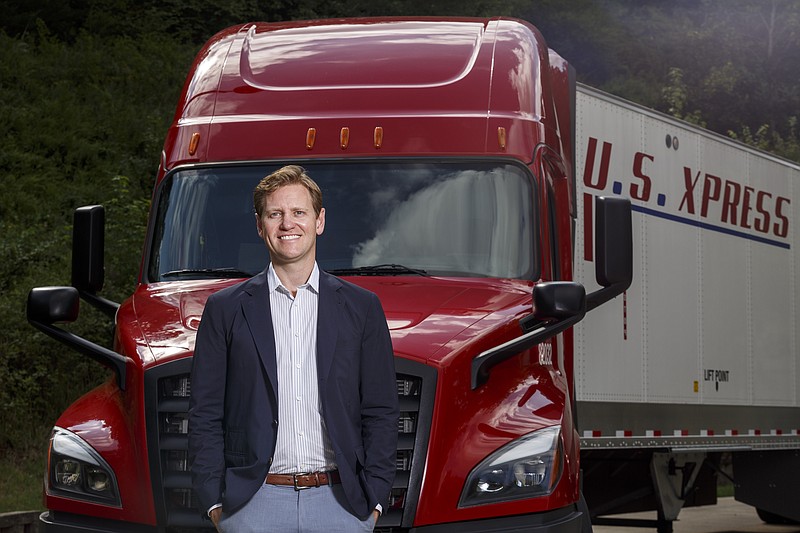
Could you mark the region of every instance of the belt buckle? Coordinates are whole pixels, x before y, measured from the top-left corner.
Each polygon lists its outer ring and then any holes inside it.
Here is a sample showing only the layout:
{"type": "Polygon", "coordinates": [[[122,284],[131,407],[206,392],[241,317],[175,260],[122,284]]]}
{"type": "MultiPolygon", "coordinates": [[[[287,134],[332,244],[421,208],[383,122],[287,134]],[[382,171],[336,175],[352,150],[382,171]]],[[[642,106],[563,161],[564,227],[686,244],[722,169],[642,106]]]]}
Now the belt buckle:
{"type": "MultiPolygon", "coordinates": [[[[313,474],[310,472],[300,472],[302,473],[293,474],[293,483],[295,491],[305,490],[313,487],[312,485],[306,486],[298,486],[298,477],[303,476],[307,476],[313,474]]],[[[319,479],[317,476],[317,486],[319,486],[319,479]]]]}

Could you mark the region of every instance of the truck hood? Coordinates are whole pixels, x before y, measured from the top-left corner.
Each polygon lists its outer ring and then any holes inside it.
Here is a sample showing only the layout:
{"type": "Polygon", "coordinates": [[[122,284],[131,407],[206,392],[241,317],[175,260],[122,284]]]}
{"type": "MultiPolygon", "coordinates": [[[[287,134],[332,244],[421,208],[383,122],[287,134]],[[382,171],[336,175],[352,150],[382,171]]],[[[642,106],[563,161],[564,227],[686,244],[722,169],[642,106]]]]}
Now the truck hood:
{"type": "MultiPolygon", "coordinates": [[[[442,364],[447,357],[462,344],[492,328],[487,324],[470,331],[472,325],[487,318],[502,324],[530,310],[532,283],[524,281],[475,278],[393,277],[350,277],[346,279],[376,293],[381,300],[392,336],[395,352],[406,357],[433,364],[442,364]]],[[[136,350],[144,365],[157,364],[169,359],[183,356],[193,351],[196,333],[206,300],[214,292],[236,283],[236,280],[204,280],[200,281],[157,283],[140,286],[127,305],[122,306],[121,313],[134,312],[134,321],[118,320],[119,324],[136,324],[137,331],[127,332],[123,337],[138,339],[136,350]],[[157,321],[150,317],[160,317],[157,321]]]]}

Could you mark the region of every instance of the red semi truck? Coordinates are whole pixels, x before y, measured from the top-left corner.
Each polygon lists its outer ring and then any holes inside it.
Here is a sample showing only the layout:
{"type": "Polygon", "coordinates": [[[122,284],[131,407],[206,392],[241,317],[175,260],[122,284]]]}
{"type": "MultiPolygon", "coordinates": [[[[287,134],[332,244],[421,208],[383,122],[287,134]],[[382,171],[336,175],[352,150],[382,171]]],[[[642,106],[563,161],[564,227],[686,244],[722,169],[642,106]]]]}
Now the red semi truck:
{"type": "MultiPolygon", "coordinates": [[[[268,253],[255,231],[251,191],[261,177],[289,162],[303,165],[324,190],[327,229],[318,242],[318,263],[322,268],[377,293],[384,307],[396,355],[397,386],[401,409],[396,475],[390,506],[377,522],[378,531],[590,531],[591,516],[634,507],[656,509],[661,530],[669,529],[681,505],[709,502],[693,496],[715,476],[702,473],[717,464],[722,451],[744,451],[747,445],[701,442],[702,451],[678,437],[669,442],[656,435],[646,442],[610,437],[606,426],[629,423],[623,412],[648,406],[655,400],[633,396],[608,397],[589,386],[591,366],[617,353],[619,302],[628,303],[637,247],[644,233],[632,230],[632,216],[648,214],[641,210],[642,175],[656,182],[653,170],[639,173],[639,188],[625,191],[613,177],[601,182],[588,162],[588,146],[597,148],[597,167],[607,173],[614,129],[588,132],[589,145],[577,136],[586,128],[576,109],[591,91],[576,86],[572,69],[548,47],[533,25],[510,19],[365,19],[240,25],[216,34],[195,58],[160,158],[142,265],[135,292],[120,305],[98,296],[103,284],[103,218],[102,206],[80,208],[74,222],[72,287],[44,287],[31,290],[27,315],[34,326],[114,370],[107,382],[81,397],[55,422],[45,478],[45,511],[39,525],[46,531],[185,531],[211,527],[193,498],[185,448],[194,338],[206,298],[267,266],[268,253]],[[78,319],[79,298],[99,307],[115,320],[114,349],[96,345],[56,325],[78,319]],[[581,330],[577,338],[573,328],[589,311],[607,325],[609,340],[601,328],[581,330]],[[679,504],[658,495],[679,477],[679,504]],[[580,283],[573,278],[590,266],[596,279],[580,283]]],[[[781,431],[778,446],[797,473],[798,430],[781,431]]],[[[798,413],[796,392],[781,414],[790,418],[798,413]]],[[[669,194],[654,185],[655,211],[669,194]]],[[[638,162],[652,162],[657,158],[642,148],[638,162]]],[[[598,387],[618,385],[604,378],[598,387]]]]}

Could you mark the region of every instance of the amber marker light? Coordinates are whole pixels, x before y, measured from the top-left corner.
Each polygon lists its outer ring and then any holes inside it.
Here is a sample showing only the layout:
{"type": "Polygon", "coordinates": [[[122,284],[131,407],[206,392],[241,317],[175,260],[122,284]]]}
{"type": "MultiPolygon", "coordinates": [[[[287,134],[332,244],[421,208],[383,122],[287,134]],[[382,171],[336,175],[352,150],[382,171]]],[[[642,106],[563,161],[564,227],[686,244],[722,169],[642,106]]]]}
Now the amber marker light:
{"type": "Polygon", "coordinates": [[[342,149],[346,149],[349,145],[350,133],[349,127],[342,127],[340,133],[340,145],[342,149]]]}
{"type": "Polygon", "coordinates": [[[376,126],[374,132],[374,146],[376,149],[380,149],[382,145],[383,141],[383,128],[379,126],[376,126]]]}
{"type": "Polygon", "coordinates": [[[311,150],[314,146],[316,138],[316,129],[314,128],[309,128],[307,132],[306,141],[306,149],[311,150]]]}
{"type": "Polygon", "coordinates": [[[506,130],[504,127],[500,126],[498,129],[497,133],[498,137],[498,143],[501,150],[505,150],[506,148],[506,130]]]}
{"type": "Polygon", "coordinates": [[[199,142],[201,136],[199,132],[194,132],[191,137],[188,148],[188,154],[193,157],[196,153],[199,142]]]}

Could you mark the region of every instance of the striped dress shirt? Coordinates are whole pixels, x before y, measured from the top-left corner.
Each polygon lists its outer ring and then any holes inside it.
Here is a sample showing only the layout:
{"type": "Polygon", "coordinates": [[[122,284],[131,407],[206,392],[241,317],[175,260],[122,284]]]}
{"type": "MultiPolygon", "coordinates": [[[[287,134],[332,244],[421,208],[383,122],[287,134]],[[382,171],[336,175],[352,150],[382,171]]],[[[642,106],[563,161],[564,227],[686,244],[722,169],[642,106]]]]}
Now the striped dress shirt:
{"type": "Polygon", "coordinates": [[[282,285],[270,262],[268,274],[269,295],[276,350],[278,377],[278,430],[276,447],[269,472],[278,474],[335,470],[335,456],[322,415],[317,376],[317,332],[319,293],[319,270],[316,262],[308,282],[298,287],[295,297],[282,285]]]}

